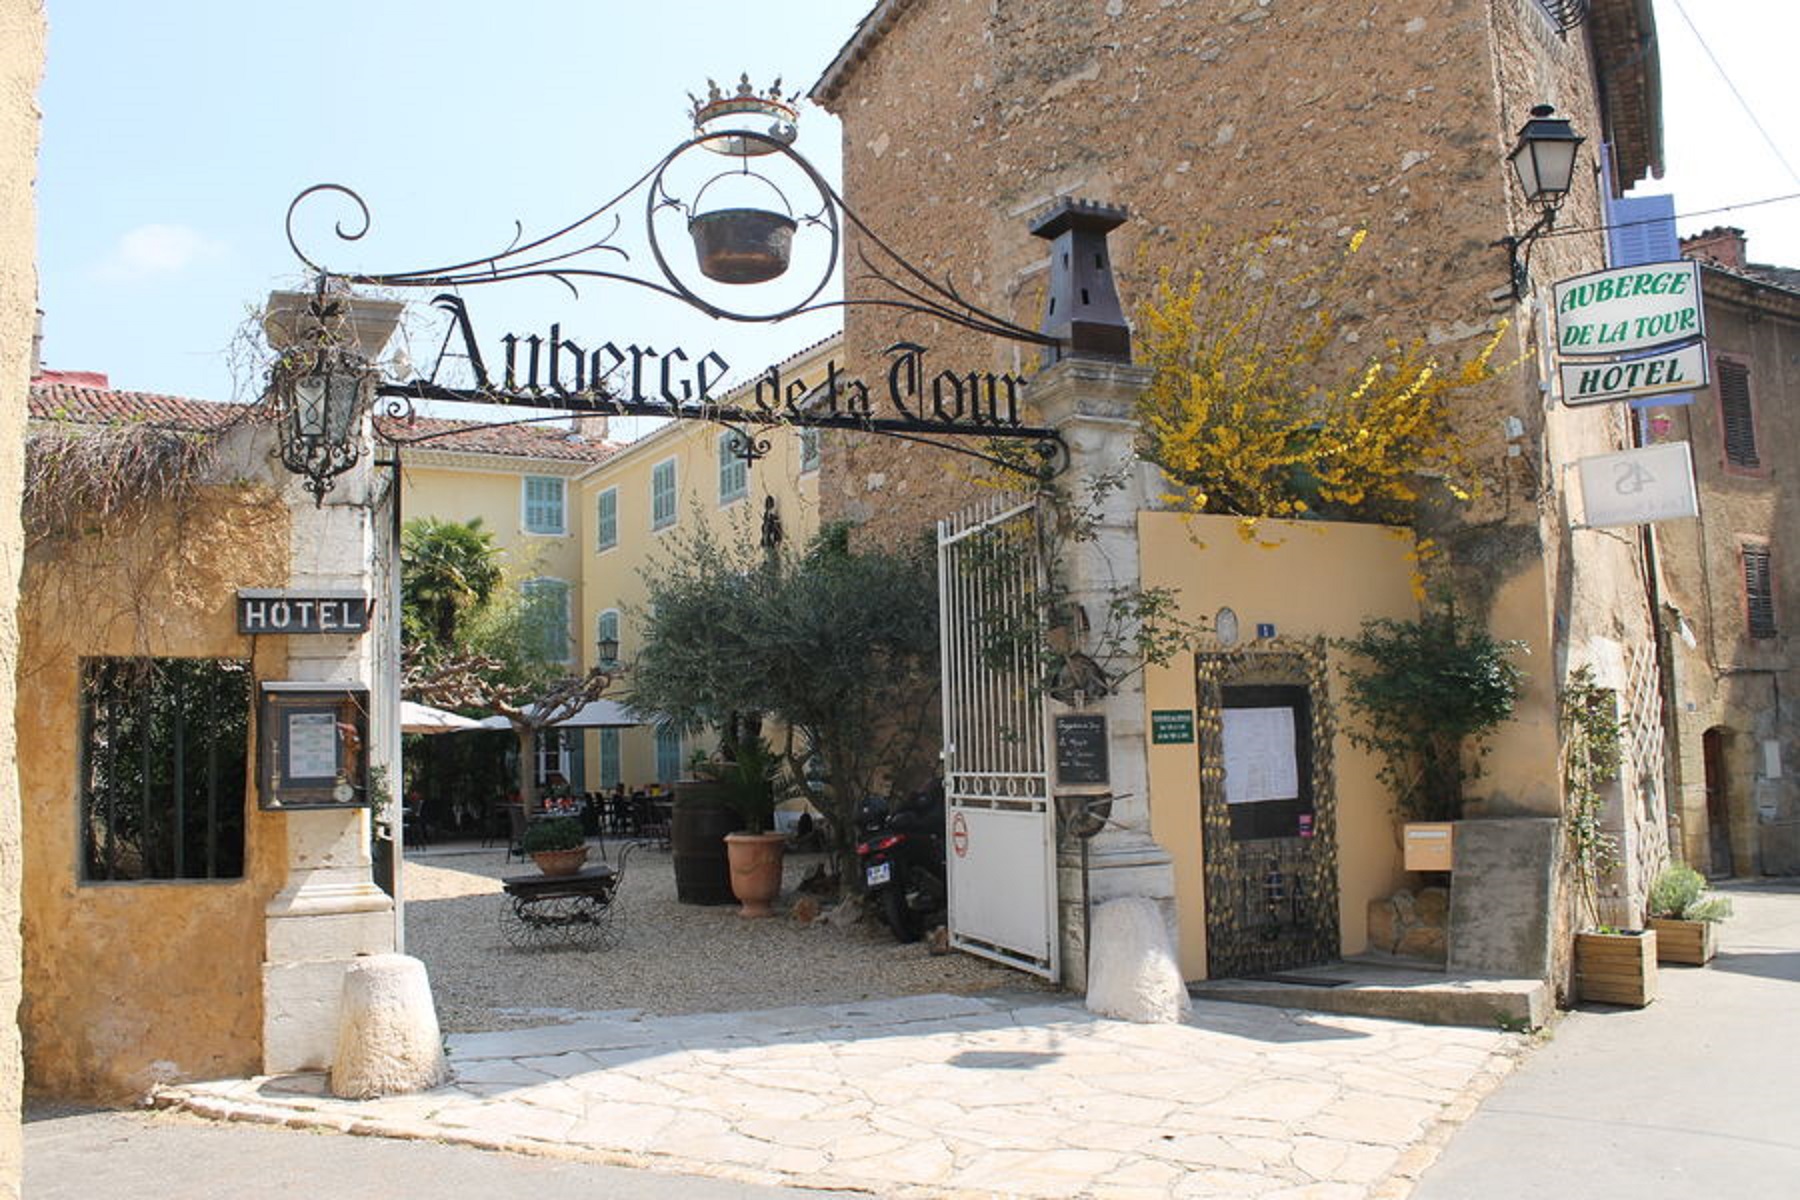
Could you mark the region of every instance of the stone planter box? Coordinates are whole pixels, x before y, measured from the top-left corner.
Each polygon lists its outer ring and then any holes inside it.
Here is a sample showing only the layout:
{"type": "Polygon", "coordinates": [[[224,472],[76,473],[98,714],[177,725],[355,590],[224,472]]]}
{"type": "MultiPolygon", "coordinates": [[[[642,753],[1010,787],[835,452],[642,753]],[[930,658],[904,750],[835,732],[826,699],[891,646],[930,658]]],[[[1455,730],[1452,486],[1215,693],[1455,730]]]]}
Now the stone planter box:
{"type": "Polygon", "coordinates": [[[1657,935],[1657,960],[1661,963],[1704,965],[1713,958],[1717,950],[1717,922],[1653,918],[1648,922],[1657,935]]]}
{"type": "Polygon", "coordinates": [[[1576,980],[1579,997],[1583,1000],[1642,1008],[1655,999],[1657,991],[1657,933],[1653,930],[1613,933],[1581,933],[1576,935],[1576,980]]]}

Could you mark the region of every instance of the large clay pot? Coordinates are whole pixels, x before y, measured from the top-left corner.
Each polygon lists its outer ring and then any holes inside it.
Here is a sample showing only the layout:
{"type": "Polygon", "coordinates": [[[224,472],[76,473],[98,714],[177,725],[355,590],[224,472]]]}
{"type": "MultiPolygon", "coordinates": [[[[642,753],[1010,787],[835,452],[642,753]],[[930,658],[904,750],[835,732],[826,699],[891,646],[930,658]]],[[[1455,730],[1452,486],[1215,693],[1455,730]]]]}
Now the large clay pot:
{"type": "Polygon", "coordinates": [[[724,840],[739,822],[725,802],[726,788],[712,781],[686,780],[675,783],[671,812],[670,837],[678,900],[683,903],[701,905],[730,904],[733,898],[724,840]]]}
{"type": "Polygon", "coordinates": [[[589,851],[587,845],[563,850],[540,851],[532,853],[533,860],[543,875],[555,877],[571,876],[579,873],[586,861],[589,851]]]}
{"type": "Polygon", "coordinates": [[[755,834],[735,832],[725,838],[729,858],[731,887],[741,905],[739,915],[743,917],[765,917],[773,915],[772,903],[780,893],[786,839],[784,834],[776,833],[755,834]]]}

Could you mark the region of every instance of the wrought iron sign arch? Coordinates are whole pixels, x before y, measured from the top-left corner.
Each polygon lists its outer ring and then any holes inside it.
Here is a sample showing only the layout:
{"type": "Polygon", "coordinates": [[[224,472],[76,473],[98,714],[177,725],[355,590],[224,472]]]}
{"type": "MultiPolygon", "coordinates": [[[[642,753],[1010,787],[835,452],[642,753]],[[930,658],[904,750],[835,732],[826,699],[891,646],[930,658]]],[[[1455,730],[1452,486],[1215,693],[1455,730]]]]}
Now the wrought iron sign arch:
{"type": "MultiPolygon", "coordinates": [[[[338,242],[359,242],[374,226],[369,205],[342,183],[319,183],[300,191],[287,208],[285,231],[292,252],[313,273],[319,308],[354,287],[434,292],[430,302],[451,317],[442,351],[428,376],[379,383],[347,397],[380,396],[384,439],[403,445],[449,435],[452,431],[405,432],[417,401],[511,405],[568,412],[706,420],[732,428],[746,462],[766,456],[772,426],[850,430],[924,443],[1038,477],[1059,473],[1069,457],[1058,431],[1025,422],[1019,400],[1026,379],[1012,374],[939,368],[924,345],[900,340],[887,348],[886,376],[869,382],[828,363],[822,380],[783,379],[777,366],[739,388],[748,398],[728,405],[711,394],[729,367],[717,354],[616,345],[580,346],[553,323],[546,336],[505,334],[497,372],[491,369],[460,293],[463,289],[533,279],[554,279],[579,298],[581,283],[623,283],[661,294],[711,318],[743,323],[777,323],[807,312],[864,307],[930,317],[979,334],[1040,347],[1053,360],[1095,326],[1057,311],[1054,293],[1045,329],[1033,330],[984,308],[912,263],[865,223],[793,144],[796,113],[777,86],[758,94],[744,77],[733,93],[712,86],[707,99],[694,101],[694,134],[607,202],[556,230],[529,239],[517,221],[511,242],[496,252],[424,269],[365,271],[336,270],[302,246],[295,218],[311,202],[329,197],[350,203],[353,216],[330,225],[338,242]],[[727,285],[755,286],[787,274],[795,234],[821,232],[826,248],[817,276],[766,311],[746,310],[702,294],[677,268],[661,231],[671,214],[685,217],[702,276],[727,285]],[[774,189],[786,212],[750,208],[702,210],[707,190],[726,178],[756,180],[774,189]],[[838,268],[848,228],[857,232],[857,262],[879,292],[853,298],[821,299],[838,268]],[[628,201],[640,190],[652,271],[631,270],[632,253],[617,241],[628,201]],[[686,200],[674,169],[695,154],[735,157],[740,167],[715,173],[686,200]],[[813,193],[798,211],[764,166],[750,170],[752,157],[783,167],[813,193]],[[450,387],[437,379],[457,340],[474,386],[450,387]],[[754,118],[770,118],[767,129],[748,128],[754,118]]],[[[1125,218],[1123,211],[1066,201],[1032,227],[1038,236],[1099,238],[1125,218]]],[[[319,354],[287,355],[272,368],[270,394],[287,411],[300,381],[294,364],[321,361],[332,340],[320,320],[311,335],[319,354]]],[[[321,498],[341,458],[311,450],[295,457],[321,498]]],[[[1113,336],[1103,357],[1130,356],[1108,271],[1100,292],[1111,299],[1113,336]]],[[[560,418],[550,415],[488,425],[524,424],[560,418]]],[[[1094,280],[1079,280],[1084,303],[1094,280]]]]}

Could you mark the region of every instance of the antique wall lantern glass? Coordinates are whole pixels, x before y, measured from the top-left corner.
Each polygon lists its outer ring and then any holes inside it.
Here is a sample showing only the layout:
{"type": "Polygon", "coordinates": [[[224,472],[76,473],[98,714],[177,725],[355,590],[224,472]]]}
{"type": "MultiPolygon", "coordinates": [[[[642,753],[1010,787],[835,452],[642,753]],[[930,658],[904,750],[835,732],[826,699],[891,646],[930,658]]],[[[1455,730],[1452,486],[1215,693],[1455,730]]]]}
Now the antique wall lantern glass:
{"type": "Polygon", "coordinates": [[[1522,299],[1529,286],[1529,251],[1532,243],[1555,224],[1556,213],[1572,188],[1577,151],[1585,139],[1576,133],[1567,119],[1555,116],[1552,105],[1536,105],[1508,156],[1527,202],[1541,212],[1536,222],[1520,236],[1509,235],[1493,244],[1509,250],[1510,298],[1522,299]]]}
{"type": "Polygon", "coordinates": [[[785,195],[766,175],[750,170],[750,160],[771,154],[796,140],[798,112],[780,93],[780,80],[766,93],[757,93],[745,74],[733,92],[727,95],[711,80],[705,102],[694,96],[693,122],[696,135],[706,150],[738,159],[738,167],[717,174],[703,184],[693,198],[688,225],[702,275],[727,284],[765,283],[786,273],[791,258],[793,237],[798,225],[785,195]],[[783,212],[743,204],[702,211],[701,202],[706,192],[719,184],[729,186],[738,181],[755,181],[781,201],[783,212]]]}

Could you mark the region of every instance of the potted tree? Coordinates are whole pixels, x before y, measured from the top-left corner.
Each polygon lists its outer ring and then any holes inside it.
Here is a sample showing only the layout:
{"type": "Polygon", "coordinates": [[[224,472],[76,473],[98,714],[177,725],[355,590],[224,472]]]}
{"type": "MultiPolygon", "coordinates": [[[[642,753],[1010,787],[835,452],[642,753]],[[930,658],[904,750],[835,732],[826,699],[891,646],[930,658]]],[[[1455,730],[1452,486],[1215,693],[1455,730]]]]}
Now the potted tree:
{"type": "Polygon", "coordinates": [[[1447,597],[1440,608],[1412,621],[1366,620],[1358,636],[1340,644],[1368,665],[1345,668],[1348,705],[1366,719],[1365,727],[1348,732],[1353,742],[1382,756],[1381,777],[1392,792],[1400,820],[1406,870],[1450,871],[1455,821],[1462,819],[1470,755],[1484,754],[1483,738],[1512,715],[1523,678],[1511,655],[1524,650],[1523,642],[1499,640],[1475,622],[1459,614],[1447,597]]]}
{"type": "Polygon", "coordinates": [[[1660,873],[1652,885],[1648,900],[1651,927],[1657,934],[1658,962],[1704,965],[1714,957],[1717,949],[1717,925],[1732,913],[1730,898],[1708,893],[1706,881],[1699,871],[1685,864],[1671,864],[1660,873]]]}
{"type": "Polygon", "coordinates": [[[729,757],[699,765],[698,772],[723,787],[725,802],[743,823],[743,829],[725,835],[732,891],[740,903],[740,917],[765,917],[773,914],[772,902],[780,894],[786,835],[768,831],[776,801],[775,784],[781,764],[764,739],[759,736],[728,744],[724,749],[729,757]]]}
{"type": "Polygon", "coordinates": [[[1605,802],[1601,787],[1618,777],[1622,756],[1622,733],[1614,691],[1597,686],[1588,667],[1573,670],[1560,695],[1564,759],[1564,839],[1579,909],[1574,951],[1575,988],[1581,999],[1642,1008],[1656,998],[1657,933],[1653,930],[1619,928],[1600,922],[1599,879],[1618,863],[1617,844],[1602,824],[1605,802]]]}
{"type": "Polygon", "coordinates": [[[521,838],[522,849],[530,856],[543,874],[549,876],[569,876],[579,873],[588,855],[588,849],[578,818],[560,817],[531,823],[521,838]]]}

